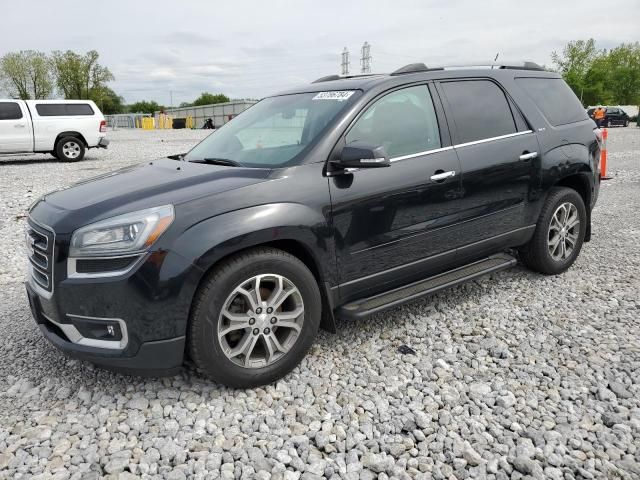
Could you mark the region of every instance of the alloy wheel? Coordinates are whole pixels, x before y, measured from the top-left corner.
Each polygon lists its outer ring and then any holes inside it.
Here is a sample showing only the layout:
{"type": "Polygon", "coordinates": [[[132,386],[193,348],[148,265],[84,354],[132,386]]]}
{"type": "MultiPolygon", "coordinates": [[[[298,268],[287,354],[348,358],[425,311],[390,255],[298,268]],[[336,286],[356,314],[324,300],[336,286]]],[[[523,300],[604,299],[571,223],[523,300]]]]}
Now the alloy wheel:
{"type": "Polygon", "coordinates": [[[229,360],[244,368],[261,368],[275,363],[290,351],[296,342],[301,331],[304,320],[304,303],[298,288],[286,277],[275,274],[261,274],[248,279],[236,287],[225,301],[218,319],[217,338],[222,350],[229,360]]]}
{"type": "Polygon", "coordinates": [[[75,159],[80,155],[81,149],[78,143],[73,141],[69,141],[64,144],[62,148],[65,157],[71,159],[75,159]]]}
{"type": "Polygon", "coordinates": [[[565,202],[556,209],[551,220],[548,232],[548,247],[549,253],[555,261],[563,261],[570,257],[576,247],[578,241],[580,230],[580,220],[577,208],[573,203],[565,202]]]}

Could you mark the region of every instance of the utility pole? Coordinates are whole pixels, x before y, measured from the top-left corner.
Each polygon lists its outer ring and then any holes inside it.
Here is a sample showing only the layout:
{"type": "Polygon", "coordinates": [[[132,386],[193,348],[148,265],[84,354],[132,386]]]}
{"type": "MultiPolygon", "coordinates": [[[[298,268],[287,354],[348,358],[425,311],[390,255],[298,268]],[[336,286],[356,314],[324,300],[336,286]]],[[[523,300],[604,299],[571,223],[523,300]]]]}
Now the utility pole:
{"type": "Polygon", "coordinates": [[[169,91],[170,95],[170,108],[173,108],[173,94],[172,90],[169,91]]]}
{"type": "Polygon", "coordinates": [[[365,41],[361,49],[361,73],[371,73],[371,63],[370,44],[365,41]]]}
{"type": "Polygon", "coordinates": [[[349,52],[347,48],[345,46],[341,55],[342,59],[341,66],[341,75],[344,76],[348,76],[349,74],[349,64],[350,66],[349,57],[349,52]]]}

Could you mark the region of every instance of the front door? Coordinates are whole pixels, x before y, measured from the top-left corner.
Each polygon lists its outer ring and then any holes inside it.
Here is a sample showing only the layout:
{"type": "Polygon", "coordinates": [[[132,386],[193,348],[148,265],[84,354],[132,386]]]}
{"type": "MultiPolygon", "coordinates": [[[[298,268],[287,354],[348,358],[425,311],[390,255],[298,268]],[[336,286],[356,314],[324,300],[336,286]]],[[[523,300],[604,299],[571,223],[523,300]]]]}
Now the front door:
{"type": "Polygon", "coordinates": [[[344,138],[345,145],[360,140],[373,146],[383,145],[391,160],[390,168],[365,169],[333,177],[329,181],[332,204],[332,214],[340,279],[340,294],[343,301],[384,290],[420,277],[453,259],[456,247],[451,226],[455,223],[460,187],[460,165],[446,131],[441,131],[428,85],[418,85],[393,91],[381,97],[368,106],[349,129],[344,138]]]}
{"type": "MultiPolygon", "coordinates": [[[[438,88],[444,95],[444,103],[455,146],[462,168],[462,197],[459,203],[462,223],[459,232],[465,244],[474,246],[468,249],[471,255],[493,251],[502,244],[509,246],[514,238],[526,233],[522,231],[530,226],[527,217],[527,210],[529,190],[536,180],[535,175],[540,161],[537,135],[531,131],[515,105],[497,84],[487,78],[441,82],[438,88]]],[[[464,248],[459,251],[459,257],[463,258],[464,248]]]]}
{"type": "Polygon", "coordinates": [[[19,103],[8,101],[6,102],[0,102],[0,153],[25,152],[32,151],[33,147],[32,140],[32,133],[29,127],[29,123],[26,118],[27,112],[23,112],[19,103]]]}

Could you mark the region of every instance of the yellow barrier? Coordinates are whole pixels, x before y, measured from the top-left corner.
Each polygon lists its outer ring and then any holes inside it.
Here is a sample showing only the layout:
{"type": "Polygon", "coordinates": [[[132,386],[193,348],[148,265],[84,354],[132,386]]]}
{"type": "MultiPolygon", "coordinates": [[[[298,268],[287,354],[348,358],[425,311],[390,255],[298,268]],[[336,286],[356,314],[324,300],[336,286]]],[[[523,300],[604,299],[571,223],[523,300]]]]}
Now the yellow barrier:
{"type": "Polygon", "coordinates": [[[150,130],[155,128],[155,122],[153,118],[149,117],[143,117],[141,120],[141,125],[142,129],[146,130],[150,130]]]}
{"type": "Polygon", "coordinates": [[[186,119],[186,123],[185,127],[189,129],[193,129],[195,124],[194,119],[192,116],[187,116],[186,119]]]}
{"type": "Polygon", "coordinates": [[[158,128],[161,129],[171,129],[173,126],[173,119],[171,116],[164,114],[160,114],[158,118],[158,128]]]}

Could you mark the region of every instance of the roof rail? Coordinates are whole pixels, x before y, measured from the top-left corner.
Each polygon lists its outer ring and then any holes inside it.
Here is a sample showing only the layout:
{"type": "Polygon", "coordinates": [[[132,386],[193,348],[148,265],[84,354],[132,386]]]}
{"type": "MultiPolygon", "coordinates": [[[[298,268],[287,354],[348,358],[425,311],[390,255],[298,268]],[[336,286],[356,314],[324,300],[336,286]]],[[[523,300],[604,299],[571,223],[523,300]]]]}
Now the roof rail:
{"type": "Polygon", "coordinates": [[[528,61],[524,61],[522,62],[503,63],[487,62],[475,62],[452,65],[447,65],[443,67],[446,70],[454,69],[475,68],[505,69],[526,70],[534,70],[543,71],[546,69],[534,62],[528,61]]]}
{"type": "Polygon", "coordinates": [[[330,75],[321,77],[312,82],[313,83],[319,83],[329,81],[338,80],[342,78],[338,75],[334,74],[335,75],[330,75]]]}
{"type": "Polygon", "coordinates": [[[410,73],[414,73],[428,71],[429,69],[425,64],[420,62],[421,63],[416,63],[408,64],[394,71],[389,75],[393,75],[392,76],[410,73]]]}

